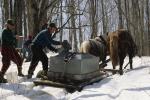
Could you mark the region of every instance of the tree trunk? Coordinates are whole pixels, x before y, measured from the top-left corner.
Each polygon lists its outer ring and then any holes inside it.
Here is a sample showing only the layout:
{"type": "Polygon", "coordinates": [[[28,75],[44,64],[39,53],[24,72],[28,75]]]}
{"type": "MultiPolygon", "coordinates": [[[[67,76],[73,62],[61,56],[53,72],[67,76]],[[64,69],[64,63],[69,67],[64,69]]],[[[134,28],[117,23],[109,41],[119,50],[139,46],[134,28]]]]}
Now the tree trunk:
{"type": "Polygon", "coordinates": [[[3,17],[2,15],[3,21],[2,19],[3,23],[2,21],[3,24],[3,28],[6,21],[9,17],[9,1],[7,0],[3,0],[2,3],[2,13],[3,17]]]}
{"type": "Polygon", "coordinates": [[[127,0],[125,0],[124,3],[125,10],[124,8],[125,12],[126,18],[126,24],[127,30],[130,30],[130,21],[129,23],[130,19],[129,6],[129,1],[127,0]]]}
{"type": "Polygon", "coordinates": [[[13,16],[13,4],[12,0],[9,0],[10,8],[9,6],[10,12],[10,18],[14,17],[13,16]]]}
{"type": "Polygon", "coordinates": [[[75,10],[75,0],[70,0],[70,6],[71,4],[70,13],[72,17],[71,18],[71,27],[74,29],[71,29],[71,33],[73,37],[73,49],[72,47],[73,51],[77,51],[78,50],[77,45],[78,44],[77,41],[76,31],[75,27],[76,29],[75,20],[75,16],[74,16],[76,11],[75,10]]]}
{"type": "MultiPolygon", "coordinates": [[[[60,17],[60,26],[64,25],[63,24],[63,13],[62,15],[63,9],[63,1],[61,0],[60,11],[61,12],[60,17]]],[[[61,33],[60,36],[60,41],[62,41],[63,32],[63,28],[60,32],[61,33]]]]}
{"type": "Polygon", "coordinates": [[[121,8],[122,10],[121,5],[121,0],[116,0],[118,1],[117,4],[118,9],[119,19],[118,29],[122,29],[123,27],[123,21],[122,16],[122,12],[121,8]]]}
{"type": "Polygon", "coordinates": [[[23,5],[23,4],[22,0],[15,0],[14,7],[14,17],[13,15],[15,23],[15,29],[16,27],[15,31],[16,29],[16,34],[21,35],[22,35],[22,13],[23,15],[22,11],[23,7],[22,9],[23,5]]]}
{"type": "Polygon", "coordinates": [[[23,8],[24,6],[23,11],[23,23],[24,35],[24,39],[27,38],[27,37],[29,33],[27,31],[27,12],[26,14],[27,8],[24,0],[23,2],[23,8]]]}
{"type": "Polygon", "coordinates": [[[105,7],[104,2],[105,1],[101,0],[102,13],[102,21],[103,25],[102,23],[103,27],[103,34],[106,34],[108,30],[107,31],[107,26],[106,15],[105,9],[104,5],[105,7]]]}
{"type": "Polygon", "coordinates": [[[78,0],[78,4],[79,12],[78,10],[79,16],[78,15],[79,19],[79,44],[80,42],[79,46],[80,48],[80,46],[83,41],[82,31],[81,26],[81,17],[80,12],[81,14],[80,7],[80,0],[78,0]]]}
{"type": "Polygon", "coordinates": [[[48,8],[51,8],[52,10],[53,5],[54,5],[59,1],[57,0],[49,0],[51,1],[47,0],[42,0],[38,1],[34,0],[26,0],[27,7],[28,17],[28,22],[31,22],[29,23],[28,24],[29,33],[34,36],[36,36],[37,32],[38,34],[41,29],[43,21],[47,18],[44,18],[48,16],[46,16],[48,8]]]}
{"type": "Polygon", "coordinates": [[[147,39],[146,37],[147,42],[147,46],[146,44],[147,48],[147,52],[149,56],[150,54],[150,19],[149,8],[150,10],[149,5],[149,0],[146,0],[146,15],[147,19],[146,22],[147,26],[146,24],[147,28],[147,37],[146,35],[147,39]]]}
{"type": "Polygon", "coordinates": [[[90,23],[92,27],[91,28],[91,38],[95,38],[97,35],[97,25],[98,27],[97,22],[97,15],[96,17],[97,13],[96,9],[97,5],[96,7],[97,1],[98,0],[90,0],[89,3],[89,7],[90,19],[90,23]]]}
{"type": "Polygon", "coordinates": [[[28,35],[34,36],[33,28],[34,26],[33,18],[34,20],[33,13],[33,12],[31,0],[25,0],[26,5],[27,9],[27,23],[28,21],[27,26],[28,32],[26,32],[30,34],[28,35]]]}

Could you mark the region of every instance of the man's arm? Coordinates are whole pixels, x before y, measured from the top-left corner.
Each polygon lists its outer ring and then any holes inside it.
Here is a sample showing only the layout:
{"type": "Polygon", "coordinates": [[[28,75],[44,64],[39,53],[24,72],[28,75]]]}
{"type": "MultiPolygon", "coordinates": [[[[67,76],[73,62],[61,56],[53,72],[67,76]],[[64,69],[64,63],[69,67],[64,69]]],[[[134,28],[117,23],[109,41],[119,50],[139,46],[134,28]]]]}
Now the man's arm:
{"type": "Polygon", "coordinates": [[[62,45],[62,42],[56,41],[52,39],[51,42],[52,44],[57,45],[62,45]]]}

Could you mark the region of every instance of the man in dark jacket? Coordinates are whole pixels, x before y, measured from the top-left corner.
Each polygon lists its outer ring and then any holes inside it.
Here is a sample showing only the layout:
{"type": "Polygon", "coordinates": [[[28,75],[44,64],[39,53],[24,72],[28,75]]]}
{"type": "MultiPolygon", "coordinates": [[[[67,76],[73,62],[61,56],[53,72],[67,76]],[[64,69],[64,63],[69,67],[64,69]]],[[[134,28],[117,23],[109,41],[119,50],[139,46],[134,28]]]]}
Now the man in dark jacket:
{"type": "Polygon", "coordinates": [[[1,52],[2,56],[2,65],[3,63],[0,73],[0,82],[8,82],[6,81],[8,80],[4,79],[4,75],[8,69],[10,65],[11,60],[12,61],[17,65],[18,71],[18,76],[25,76],[22,73],[22,66],[23,60],[16,50],[15,48],[16,44],[16,39],[19,39],[19,36],[18,35],[14,35],[13,30],[15,27],[14,23],[12,19],[8,19],[6,23],[6,27],[2,32],[2,44],[1,42],[2,48],[1,52]]]}
{"type": "Polygon", "coordinates": [[[57,48],[56,50],[52,45],[60,45],[63,43],[56,41],[53,40],[55,36],[54,36],[57,30],[57,28],[55,24],[53,23],[51,23],[49,24],[47,29],[43,30],[39,33],[38,34],[33,40],[31,46],[32,55],[32,59],[29,67],[28,74],[27,78],[31,78],[36,67],[39,61],[43,62],[42,63],[43,70],[45,75],[47,75],[48,67],[48,58],[46,54],[44,53],[43,49],[46,47],[52,51],[57,52],[57,48]]]}

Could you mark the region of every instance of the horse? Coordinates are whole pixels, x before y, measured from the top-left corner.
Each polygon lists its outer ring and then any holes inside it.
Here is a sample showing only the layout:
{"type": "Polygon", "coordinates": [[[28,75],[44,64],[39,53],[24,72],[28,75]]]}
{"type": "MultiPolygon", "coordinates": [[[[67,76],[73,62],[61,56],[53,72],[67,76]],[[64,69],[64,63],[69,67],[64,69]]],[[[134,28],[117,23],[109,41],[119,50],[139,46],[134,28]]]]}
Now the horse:
{"type": "Polygon", "coordinates": [[[130,69],[133,69],[132,63],[133,61],[132,62],[133,57],[137,54],[137,47],[129,31],[124,29],[120,29],[118,30],[117,30],[113,32],[109,32],[107,36],[107,44],[108,48],[107,48],[109,52],[110,56],[110,58],[112,62],[113,69],[115,69],[118,64],[119,64],[120,67],[119,68],[120,75],[123,75],[123,70],[122,65],[123,67],[124,60],[128,53],[129,59],[130,69]]]}
{"type": "MultiPolygon", "coordinates": [[[[107,46],[106,48],[107,43],[104,37],[105,36],[100,35],[102,36],[98,36],[93,39],[90,39],[82,42],[80,47],[80,51],[78,52],[83,53],[88,53],[97,57],[99,57],[99,61],[102,61],[102,63],[105,63],[106,58],[107,54],[106,49],[107,51],[107,46]]],[[[102,66],[100,67],[104,67],[107,65],[105,64],[102,66]]]]}

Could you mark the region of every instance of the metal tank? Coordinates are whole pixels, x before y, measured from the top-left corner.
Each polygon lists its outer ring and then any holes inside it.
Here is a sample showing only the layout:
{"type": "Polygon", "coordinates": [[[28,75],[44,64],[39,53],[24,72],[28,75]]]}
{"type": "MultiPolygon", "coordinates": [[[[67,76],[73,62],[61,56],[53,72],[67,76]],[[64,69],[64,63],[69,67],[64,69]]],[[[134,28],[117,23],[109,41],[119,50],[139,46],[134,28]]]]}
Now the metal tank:
{"type": "Polygon", "coordinates": [[[71,56],[73,57],[68,61],[65,61],[65,57],[63,56],[58,56],[60,55],[51,57],[50,56],[49,63],[50,68],[49,66],[48,77],[49,79],[53,79],[56,78],[56,79],[65,77],[70,79],[73,80],[86,80],[94,77],[99,76],[100,72],[99,71],[99,58],[89,54],[84,54],[78,53],[71,56]]]}

